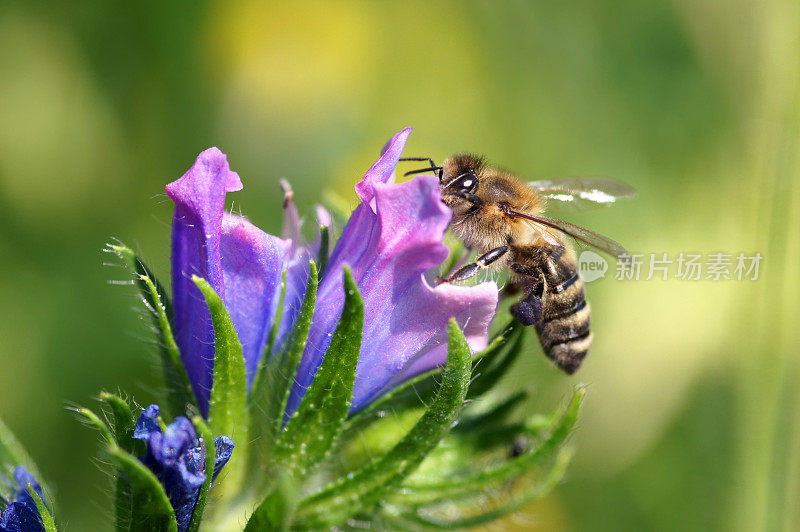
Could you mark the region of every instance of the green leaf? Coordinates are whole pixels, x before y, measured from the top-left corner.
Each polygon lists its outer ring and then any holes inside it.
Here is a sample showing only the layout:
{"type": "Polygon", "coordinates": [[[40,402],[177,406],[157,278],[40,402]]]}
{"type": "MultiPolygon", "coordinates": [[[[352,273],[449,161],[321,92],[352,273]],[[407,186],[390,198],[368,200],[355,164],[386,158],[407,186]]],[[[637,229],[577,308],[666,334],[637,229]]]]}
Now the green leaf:
{"type": "Polygon", "coordinates": [[[572,452],[568,450],[562,450],[558,455],[554,465],[550,470],[543,481],[537,484],[522,495],[518,496],[503,504],[485,512],[480,512],[474,515],[453,519],[443,519],[425,516],[417,511],[411,511],[400,513],[400,517],[427,528],[443,530],[457,530],[471,528],[487,524],[511,513],[515,512],[551,491],[562,479],[572,456],[572,452]]]}
{"type": "Polygon", "coordinates": [[[58,532],[53,518],[49,510],[39,494],[30,483],[26,487],[30,495],[33,499],[42,520],[42,524],[45,532],[58,532]]]}
{"type": "Polygon", "coordinates": [[[167,391],[167,398],[166,405],[173,417],[184,414],[187,404],[194,404],[194,394],[173,335],[172,308],[168,293],[145,263],[129,248],[123,245],[113,245],[109,244],[107,250],[117,255],[130,269],[134,274],[137,286],[148,307],[153,313],[153,321],[157,331],[167,391]]]}
{"type": "Polygon", "coordinates": [[[533,467],[541,463],[555,453],[568,437],[577,420],[585,392],[585,388],[578,388],[563,415],[558,419],[547,438],[539,446],[532,450],[497,466],[468,471],[455,477],[436,480],[403,483],[401,491],[392,498],[396,501],[401,501],[405,504],[422,504],[437,500],[461,498],[483,492],[491,487],[524,475],[533,467]]]}
{"type": "Polygon", "coordinates": [[[134,454],[139,455],[144,453],[144,443],[133,438],[136,419],[127,401],[117,395],[105,391],[101,391],[99,396],[101,401],[105,403],[111,411],[112,419],[111,428],[117,443],[121,448],[134,454]]]}
{"type": "Polygon", "coordinates": [[[196,532],[199,528],[202,521],[205,508],[213,476],[216,458],[216,450],[213,436],[210,429],[201,416],[194,416],[192,420],[202,444],[205,448],[205,467],[206,479],[201,488],[188,528],[188,532],[196,532]]]}
{"type": "Polygon", "coordinates": [[[344,271],[344,304],[341,316],[330,345],[316,374],[299,407],[292,415],[278,441],[275,451],[275,461],[289,470],[295,479],[302,478],[325,457],[339,434],[351,404],[361,343],[364,317],[364,305],[351,271],[346,265],[344,271]]]}
{"type": "Polygon", "coordinates": [[[154,474],[136,458],[116,445],[111,445],[108,451],[112,461],[116,467],[118,476],[125,480],[130,489],[127,495],[129,511],[123,516],[118,516],[117,523],[118,530],[130,530],[177,531],[177,525],[175,515],[169,500],[162,486],[154,474]]]}
{"type": "Polygon", "coordinates": [[[297,525],[312,528],[336,526],[362,510],[369,510],[390,490],[395,487],[417,468],[422,461],[449,431],[463,404],[469,384],[471,372],[471,352],[464,336],[455,321],[451,319],[449,327],[449,353],[441,384],[429,407],[413,428],[391,449],[359,470],[347,475],[321,491],[308,497],[301,502],[297,516],[297,525]]]}
{"type": "Polygon", "coordinates": [[[249,519],[245,528],[245,532],[257,532],[261,531],[268,532],[276,531],[284,532],[289,530],[297,503],[296,492],[291,477],[285,470],[279,469],[276,473],[272,491],[259,505],[249,519]]]}
{"type": "Polygon", "coordinates": [[[266,352],[254,381],[248,405],[249,428],[248,439],[250,441],[247,471],[253,474],[252,483],[258,485],[268,466],[275,441],[284,421],[284,414],[290,391],[294,381],[301,356],[305,348],[314,310],[318,283],[316,267],[312,260],[304,298],[294,328],[280,352],[272,357],[270,351],[266,352]]]}
{"type": "Polygon", "coordinates": [[[246,389],[246,373],[242,347],[235,330],[232,321],[223,301],[207,281],[193,274],[192,280],[203,294],[208,305],[214,329],[215,347],[212,390],[210,394],[208,423],[213,433],[228,436],[235,440],[238,435],[239,429],[245,419],[247,390],[246,389]]]}

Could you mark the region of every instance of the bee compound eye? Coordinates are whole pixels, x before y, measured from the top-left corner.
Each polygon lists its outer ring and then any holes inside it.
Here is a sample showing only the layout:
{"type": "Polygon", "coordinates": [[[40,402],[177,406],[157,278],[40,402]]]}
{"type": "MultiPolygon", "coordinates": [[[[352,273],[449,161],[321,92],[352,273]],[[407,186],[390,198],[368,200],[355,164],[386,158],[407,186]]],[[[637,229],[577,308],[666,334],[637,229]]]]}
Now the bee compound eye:
{"type": "Polygon", "coordinates": [[[458,191],[465,192],[472,192],[477,186],[478,181],[476,176],[472,173],[468,173],[460,177],[454,181],[451,187],[458,191]]]}

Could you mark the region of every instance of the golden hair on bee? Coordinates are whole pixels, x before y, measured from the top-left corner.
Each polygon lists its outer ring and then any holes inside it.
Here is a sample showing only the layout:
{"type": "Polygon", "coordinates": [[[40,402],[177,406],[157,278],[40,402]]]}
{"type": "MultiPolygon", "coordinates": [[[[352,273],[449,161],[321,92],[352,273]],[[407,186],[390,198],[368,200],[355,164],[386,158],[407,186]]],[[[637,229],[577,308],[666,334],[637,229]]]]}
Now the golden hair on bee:
{"type": "Polygon", "coordinates": [[[443,201],[454,211],[451,226],[454,234],[463,241],[467,247],[472,248],[489,250],[504,244],[516,232],[528,233],[530,228],[528,224],[508,216],[502,208],[507,205],[516,210],[536,214],[543,212],[545,205],[544,199],[537,195],[535,191],[513,174],[498,168],[487,166],[483,157],[465,153],[455,155],[446,159],[443,165],[440,179],[443,201]]]}

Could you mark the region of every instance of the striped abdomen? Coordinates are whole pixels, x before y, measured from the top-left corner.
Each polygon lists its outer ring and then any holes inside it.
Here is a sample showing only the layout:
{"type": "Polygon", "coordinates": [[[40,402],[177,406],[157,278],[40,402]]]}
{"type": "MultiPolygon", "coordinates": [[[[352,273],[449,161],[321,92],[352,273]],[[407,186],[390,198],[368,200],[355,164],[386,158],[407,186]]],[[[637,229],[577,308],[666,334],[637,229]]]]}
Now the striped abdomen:
{"type": "Polygon", "coordinates": [[[592,341],[592,334],[590,328],[590,308],[586,301],[583,283],[578,274],[575,254],[565,248],[562,253],[554,255],[544,261],[541,272],[544,282],[541,319],[535,323],[541,345],[546,355],[569,375],[576,371],[587,354],[592,341]]]}

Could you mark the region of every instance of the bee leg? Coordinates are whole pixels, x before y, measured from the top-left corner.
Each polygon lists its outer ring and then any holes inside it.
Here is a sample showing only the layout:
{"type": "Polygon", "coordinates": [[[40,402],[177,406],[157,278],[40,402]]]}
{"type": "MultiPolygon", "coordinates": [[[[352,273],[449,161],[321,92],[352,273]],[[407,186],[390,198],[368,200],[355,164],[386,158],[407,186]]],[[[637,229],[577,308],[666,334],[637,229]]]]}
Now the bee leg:
{"type": "Polygon", "coordinates": [[[473,249],[462,245],[460,249],[460,255],[456,261],[452,263],[452,264],[446,273],[446,277],[450,275],[465,264],[472,250],[473,249]]]}
{"type": "Polygon", "coordinates": [[[484,269],[505,255],[508,251],[508,246],[504,245],[493,249],[477,258],[475,262],[466,265],[460,268],[455,272],[445,278],[438,278],[438,284],[462,281],[474,276],[480,271],[484,269]]]}
{"type": "Polygon", "coordinates": [[[535,324],[542,320],[543,301],[545,286],[545,281],[540,268],[536,266],[526,265],[514,262],[511,266],[512,271],[517,274],[517,282],[525,291],[525,296],[517,303],[511,306],[510,311],[522,324],[528,326],[535,324]]]}

